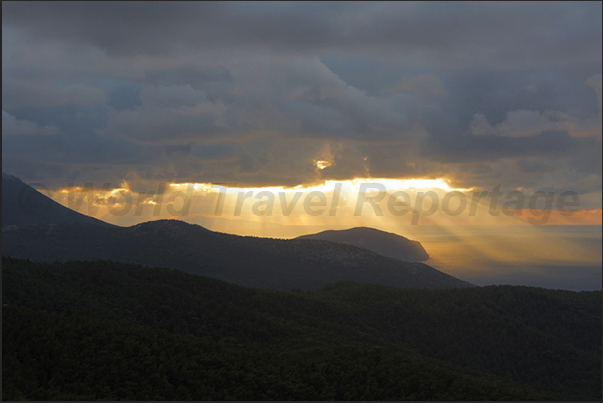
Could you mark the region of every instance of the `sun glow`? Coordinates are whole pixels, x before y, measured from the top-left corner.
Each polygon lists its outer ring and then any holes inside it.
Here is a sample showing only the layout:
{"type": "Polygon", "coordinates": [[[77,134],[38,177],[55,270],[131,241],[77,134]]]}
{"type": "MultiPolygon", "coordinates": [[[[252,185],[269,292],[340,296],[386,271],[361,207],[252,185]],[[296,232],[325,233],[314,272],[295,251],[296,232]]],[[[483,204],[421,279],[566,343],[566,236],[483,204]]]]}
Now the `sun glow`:
{"type": "Polygon", "coordinates": [[[55,200],[71,209],[120,225],[129,225],[156,219],[173,218],[200,224],[211,229],[238,234],[287,237],[304,232],[299,228],[333,228],[363,226],[385,229],[394,226],[434,226],[490,225],[559,224],[601,224],[601,210],[579,211],[569,215],[553,210],[547,212],[526,208],[525,203],[510,212],[500,210],[506,197],[500,197],[493,211],[491,198],[481,198],[485,192],[474,192],[472,187],[463,188],[446,178],[427,179],[423,178],[396,179],[386,178],[356,178],[343,180],[327,180],[322,182],[292,186],[268,186],[244,187],[236,183],[184,183],[158,184],[156,189],[147,188],[141,193],[124,180],[117,189],[71,186],[54,193],[55,200]]]}
{"type": "Polygon", "coordinates": [[[442,178],[434,179],[383,179],[385,178],[377,179],[357,178],[351,181],[356,185],[363,183],[379,183],[384,185],[387,191],[406,190],[422,190],[437,189],[447,191],[469,191],[474,189],[472,188],[452,188],[446,180],[442,178]]]}
{"type": "MultiPolygon", "coordinates": [[[[341,184],[344,190],[352,190],[357,192],[362,184],[379,184],[384,186],[387,192],[402,190],[441,190],[449,192],[452,191],[470,191],[474,188],[457,188],[451,187],[448,180],[443,178],[433,179],[398,179],[376,178],[355,178],[346,180],[327,180],[320,184],[298,185],[293,187],[275,186],[269,186],[247,187],[231,183],[227,184],[211,183],[172,183],[169,186],[178,190],[184,190],[190,188],[206,192],[232,191],[252,191],[256,192],[267,191],[271,192],[304,191],[326,191],[333,190],[336,184],[341,184]]],[[[317,161],[317,167],[321,169],[318,163],[327,161],[317,161]]]]}
{"type": "Polygon", "coordinates": [[[332,163],[328,161],[324,160],[315,160],[314,162],[316,167],[321,170],[326,168],[332,165],[332,163]]]}

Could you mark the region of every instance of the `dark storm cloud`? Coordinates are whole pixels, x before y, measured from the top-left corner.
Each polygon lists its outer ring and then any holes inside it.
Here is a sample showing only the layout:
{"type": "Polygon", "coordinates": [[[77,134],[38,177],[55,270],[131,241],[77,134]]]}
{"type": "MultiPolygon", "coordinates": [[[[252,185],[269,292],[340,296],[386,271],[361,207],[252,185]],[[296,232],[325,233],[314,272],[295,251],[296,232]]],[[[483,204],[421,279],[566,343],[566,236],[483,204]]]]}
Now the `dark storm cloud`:
{"type": "Polygon", "coordinates": [[[70,105],[54,107],[23,107],[10,109],[10,112],[19,119],[30,121],[42,126],[54,126],[59,128],[63,134],[71,137],[90,136],[94,136],[97,129],[106,125],[109,120],[109,114],[111,110],[108,105],[99,104],[88,106],[82,106],[71,104],[70,105]]]}
{"type": "Polygon", "coordinates": [[[579,146],[579,141],[574,139],[565,132],[546,132],[526,138],[510,138],[495,136],[485,136],[481,137],[469,136],[456,137],[439,142],[430,143],[423,147],[424,157],[436,159],[441,162],[446,162],[450,163],[468,161],[491,161],[503,158],[510,158],[534,155],[556,157],[563,155],[568,151],[579,146]]]}
{"type": "Polygon", "coordinates": [[[215,143],[211,144],[202,144],[196,145],[192,151],[193,155],[203,159],[209,160],[216,159],[227,159],[232,158],[236,156],[236,146],[232,144],[228,143],[215,143]]]}
{"type": "Polygon", "coordinates": [[[414,56],[439,51],[453,63],[461,62],[462,58],[495,62],[546,63],[556,60],[602,60],[591,54],[593,47],[601,48],[600,27],[601,3],[549,3],[545,5],[496,3],[382,3],[374,5],[367,3],[263,3],[179,2],[138,4],[134,2],[37,3],[5,2],[3,6],[3,25],[21,27],[40,40],[55,40],[96,47],[111,54],[126,55],[141,53],[177,52],[187,48],[198,49],[236,44],[246,46],[251,45],[289,51],[320,51],[335,49],[376,47],[377,51],[409,52],[414,56]]]}
{"type": "Polygon", "coordinates": [[[165,86],[172,85],[188,85],[197,90],[205,90],[208,83],[217,82],[232,82],[232,76],[229,70],[223,67],[201,69],[194,66],[184,66],[177,68],[158,71],[149,71],[145,73],[148,81],[156,85],[161,85],[165,86]]]}
{"type": "Polygon", "coordinates": [[[360,3],[78,2],[3,2],[3,169],[28,179],[44,177],[57,183],[68,178],[143,181],[237,182],[248,185],[290,185],[356,177],[452,177],[467,186],[485,186],[496,181],[519,187],[553,177],[560,186],[574,186],[599,192],[601,172],[601,3],[445,3],[360,3]],[[320,171],[315,163],[326,160],[332,165],[320,171]]]}
{"type": "Polygon", "coordinates": [[[136,106],[141,106],[142,104],[140,97],[140,88],[129,86],[120,86],[109,92],[109,105],[115,109],[135,109],[136,106]]]}

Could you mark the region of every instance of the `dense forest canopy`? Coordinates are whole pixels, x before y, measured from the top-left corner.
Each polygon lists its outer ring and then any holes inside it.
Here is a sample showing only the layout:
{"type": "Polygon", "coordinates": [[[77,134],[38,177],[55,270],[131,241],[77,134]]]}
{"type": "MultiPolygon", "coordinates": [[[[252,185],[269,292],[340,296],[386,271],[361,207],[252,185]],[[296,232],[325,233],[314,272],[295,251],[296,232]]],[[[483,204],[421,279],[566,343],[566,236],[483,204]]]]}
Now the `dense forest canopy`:
{"type": "Polygon", "coordinates": [[[3,399],[146,399],[183,400],[187,399],[422,400],[601,399],[601,292],[571,292],[524,287],[498,286],[443,290],[408,290],[347,282],[333,283],[315,292],[262,290],[247,288],[175,270],[145,267],[104,261],[43,264],[3,257],[3,399]]]}

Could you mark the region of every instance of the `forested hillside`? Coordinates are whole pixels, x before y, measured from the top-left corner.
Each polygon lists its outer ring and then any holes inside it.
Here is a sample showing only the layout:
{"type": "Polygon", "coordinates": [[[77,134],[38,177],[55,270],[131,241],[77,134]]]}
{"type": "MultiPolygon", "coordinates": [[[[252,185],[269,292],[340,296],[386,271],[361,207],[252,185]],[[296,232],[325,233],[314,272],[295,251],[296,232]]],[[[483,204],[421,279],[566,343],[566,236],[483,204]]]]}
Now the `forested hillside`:
{"type": "Polygon", "coordinates": [[[600,400],[601,394],[601,293],[556,291],[524,287],[490,287],[449,290],[408,290],[352,283],[334,283],[314,292],[256,290],[174,270],[127,265],[106,261],[43,264],[3,257],[3,399],[110,399],[181,400],[188,399],[419,400],[496,400],[563,399],[600,400]]]}

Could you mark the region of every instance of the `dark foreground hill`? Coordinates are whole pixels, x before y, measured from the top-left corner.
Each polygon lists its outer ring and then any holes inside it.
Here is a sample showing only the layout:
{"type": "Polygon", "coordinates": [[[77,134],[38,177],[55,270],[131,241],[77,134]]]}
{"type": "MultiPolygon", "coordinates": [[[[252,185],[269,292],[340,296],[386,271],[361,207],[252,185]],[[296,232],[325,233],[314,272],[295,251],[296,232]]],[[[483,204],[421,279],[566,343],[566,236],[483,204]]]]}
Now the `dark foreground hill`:
{"type": "Polygon", "coordinates": [[[427,260],[429,256],[421,244],[417,241],[410,240],[400,235],[366,227],[356,227],[351,229],[341,230],[329,230],[314,234],[304,235],[295,239],[308,239],[323,240],[356,246],[367,249],[384,256],[391,257],[406,261],[422,261],[427,260]]]}
{"type": "Polygon", "coordinates": [[[446,290],[403,290],[389,287],[351,283],[331,284],[314,293],[250,289],[180,271],[119,264],[107,261],[46,264],[3,258],[3,399],[64,400],[404,400],[601,400],[601,292],[568,292],[523,287],[499,286],[446,290]]]}
{"type": "Polygon", "coordinates": [[[77,260],[109,259],[120,262],[173,268],[217,278],[241,285],[259,288],[315,290],[328,283],[343,280],[389,285],[404,288],[428,288],[433,289],[470,287],[470,284],[421,263],[405,262],[353,246],[318,240],[287,240],[239,236],[214,232],[199,226],[175,220],[159,220],[128,227],[104,227],[80,224],[58,224],[43,226],[16,226],[2,228],[3,255],[45,262],[77,260]]]}
{"type": "Polygon", "coordinates": [[[65,207],[46,196],[17,178],[11,175],[2,173],[2,227],[13,225],[31,225],[65,223],[77,223],[95,225],[109,227],[113,225],[91,217],[84,215],[65,207]]]}

